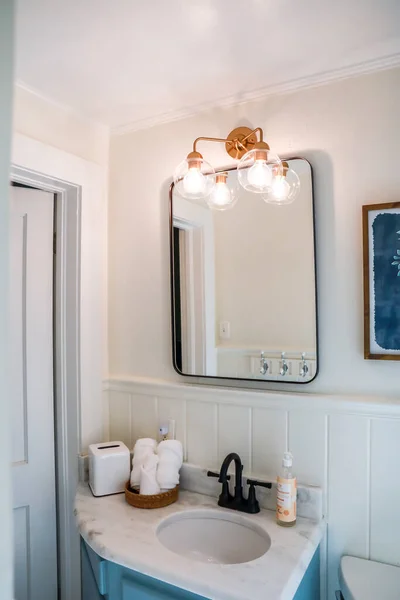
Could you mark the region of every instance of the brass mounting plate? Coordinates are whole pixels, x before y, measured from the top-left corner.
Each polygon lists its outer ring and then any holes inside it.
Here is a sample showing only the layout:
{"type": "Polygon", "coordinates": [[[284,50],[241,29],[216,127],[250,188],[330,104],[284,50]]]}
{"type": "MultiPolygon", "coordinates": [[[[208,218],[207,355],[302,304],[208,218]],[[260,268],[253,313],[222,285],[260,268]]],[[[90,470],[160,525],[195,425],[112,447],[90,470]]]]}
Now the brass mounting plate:
{"type": "Polygon", "coordinates": [[[244,148],[237,142],[242,142],[245,137],[252,133],[252,129],[245,127],[238,127],[231,131],[227,137],[228,141],[225,145],[226,151],[232,158],[236,159],[240,159],[247,152],[253,149],[257,141],[257,136],[255,132],[247,139],[243,143],[244,148]]]}

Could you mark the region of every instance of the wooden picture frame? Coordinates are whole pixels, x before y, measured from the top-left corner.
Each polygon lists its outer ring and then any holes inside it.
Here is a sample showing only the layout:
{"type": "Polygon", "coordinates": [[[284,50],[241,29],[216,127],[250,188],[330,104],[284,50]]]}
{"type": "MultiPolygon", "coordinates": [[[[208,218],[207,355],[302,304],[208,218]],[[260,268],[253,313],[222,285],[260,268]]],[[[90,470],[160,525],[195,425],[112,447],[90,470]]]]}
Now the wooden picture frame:
{"type": "Polygon", "coordinates": [[[400,360],[400,202],[366,205],[362,206],[363,228],[363,270],[364,292],[364,358],[378,360],[400,360]]]}

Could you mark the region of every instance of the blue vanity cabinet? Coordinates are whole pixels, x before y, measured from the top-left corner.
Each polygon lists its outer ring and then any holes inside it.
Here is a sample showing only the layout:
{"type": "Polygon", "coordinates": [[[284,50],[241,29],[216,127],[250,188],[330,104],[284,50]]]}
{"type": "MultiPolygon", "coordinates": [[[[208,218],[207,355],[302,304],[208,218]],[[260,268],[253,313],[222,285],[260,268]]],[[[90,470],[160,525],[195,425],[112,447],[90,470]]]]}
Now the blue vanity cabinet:
{"type": "MultiPolygon", "coordinates": [[[[82,540],[82,600],[210,600],[204,597],[153,578],[101,558],[82,540]]],[[[320,556],[318,547],[295,595],[293,600],[320,600],[320,556]]]]}

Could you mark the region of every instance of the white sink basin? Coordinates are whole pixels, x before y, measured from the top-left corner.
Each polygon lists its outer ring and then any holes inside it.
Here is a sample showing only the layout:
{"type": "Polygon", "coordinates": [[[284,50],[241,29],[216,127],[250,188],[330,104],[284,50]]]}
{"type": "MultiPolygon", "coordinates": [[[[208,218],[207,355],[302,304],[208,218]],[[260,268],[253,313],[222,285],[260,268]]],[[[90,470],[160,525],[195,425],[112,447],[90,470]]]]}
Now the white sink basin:
{"type": "Polygon", "coordinates": [[[193,510],[173,515],[164,520],[158,527],[157,536],[160,542],[167,548],[173,552],[200,562],[220,564],[233,564],[249,562],[261,557],[269,550],[271,543],[269,535],[258,525],[240,514],[213,510],[193,510]]]}

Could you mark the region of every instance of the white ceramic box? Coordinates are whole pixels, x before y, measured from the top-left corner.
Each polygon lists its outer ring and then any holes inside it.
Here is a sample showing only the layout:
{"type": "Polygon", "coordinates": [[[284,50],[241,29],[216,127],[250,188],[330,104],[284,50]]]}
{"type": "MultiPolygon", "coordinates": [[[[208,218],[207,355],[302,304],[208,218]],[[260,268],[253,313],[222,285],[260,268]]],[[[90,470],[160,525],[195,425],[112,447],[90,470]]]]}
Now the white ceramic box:
{"type": "Polygon", "coordinates": [[[102,496],[124,492],[125,483],[130,478],[130,453],[128,447],[122,442],[116,441],[89,445],[89,449],[88,453],[89,459],[89,484],[94,496],[102,496]]]}

